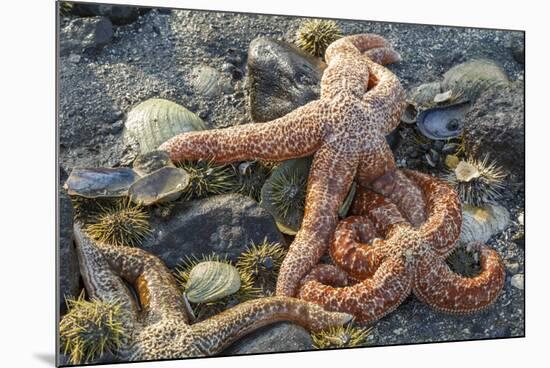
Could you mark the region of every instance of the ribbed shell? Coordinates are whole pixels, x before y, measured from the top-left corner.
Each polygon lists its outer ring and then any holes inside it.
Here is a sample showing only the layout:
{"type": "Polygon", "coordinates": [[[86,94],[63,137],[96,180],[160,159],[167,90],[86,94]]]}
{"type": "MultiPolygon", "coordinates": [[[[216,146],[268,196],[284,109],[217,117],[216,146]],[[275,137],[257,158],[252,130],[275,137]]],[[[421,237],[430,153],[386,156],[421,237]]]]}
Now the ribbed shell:
{"type": "Polygon", "coordinates": [[[504,230],[507,226],[510,220],[510,216],[506,208],[499,205],[489,204],[482,207],[477,207],[465,205],[463,211],[462,226],[460,238],[460,243],[466,244],[479,241],[484,243],[489,240],[490,237],[504,230]]]}
{"type": "Polygon", "coordinates": [[[130,188],[128,193],[132,201],[138,204],[145,205],[149,205],[157,203],[165,203],[178,199],[189,183],[189,175],[185,170],[173,167],[164,167],[137,180],[130,188]]]}
{"type": "Polygon", "coordinates": [[[167,100],[154,98],[144,101],[133,108],[128,114],[125,124],[126,133],[138,141],[141,153],[144,154],[156,149],[167,140],[183,132],[202,130],[206,129],[204,122],[196,115],[177,103],[167,100]]]}
{"type": "Polygon", "coordinates": [[[189,301],[193,303],[203,303],[212,302],[221,299],[238,291],[241,285],[239,272],[235,267],[227,263],[212,261],[206,261],[198,264],[191,270],[186,287],[186,295],[189,301]]]}
{"type": "Polygon", "coordinates": [[[122,197],[127,195],[130,187],[140,176],[130,168],[74,168],[64,186],[67,190],[69,195],[74,196],[80,196],[88,198],[109,197],[122,197]]]}

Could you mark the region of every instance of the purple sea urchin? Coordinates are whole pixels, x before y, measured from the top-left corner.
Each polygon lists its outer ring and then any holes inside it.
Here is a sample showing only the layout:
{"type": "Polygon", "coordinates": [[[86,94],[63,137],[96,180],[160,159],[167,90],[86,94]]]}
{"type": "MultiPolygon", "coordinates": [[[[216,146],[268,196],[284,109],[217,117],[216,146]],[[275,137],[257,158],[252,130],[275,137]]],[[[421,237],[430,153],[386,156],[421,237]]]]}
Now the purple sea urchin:
{"type": "Polygon", "coordinates": [[[71,298],[66,300],[68,311],[60,321],[59,332],[64,351],[64,353],[69,355],[70,364],[76,364],[87,363],[100,356],[107,351],[114,351],[121,346],[122,341],[126,334],[120,320],[120,305],[114,301],[107,302],[94,299],[90,301],[84,299],[84,292],[77,298],[71,298]]]}
{"type": "Polygon", "coordinates": [[[296,43],[299,47],[315,56],[323,57],[328,46],[333,42],[342,37],[342,31],[334,21],[322,19],[306,20],[298,30],[296,36],[296,43]]]}

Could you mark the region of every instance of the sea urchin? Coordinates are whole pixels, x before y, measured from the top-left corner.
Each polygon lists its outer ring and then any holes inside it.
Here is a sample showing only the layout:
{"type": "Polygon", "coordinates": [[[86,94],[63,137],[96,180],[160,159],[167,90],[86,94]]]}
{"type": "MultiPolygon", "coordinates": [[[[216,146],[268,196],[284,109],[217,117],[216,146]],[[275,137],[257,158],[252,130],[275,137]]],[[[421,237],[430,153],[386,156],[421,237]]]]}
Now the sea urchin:
{"type": "Polygon", "coordinates": [[[328,46],[333,42],[342,37],[342,33],[336,22],[331,20],[317,19],[305,21],[296,33],[296,42],[299,47],[315,56],[323,57],[328,46]]]}
{"type": "Polygon", "coordinates": [[[102,207],[86,227],[86,232],[94,239],[101,242],[113,245],[117,245],[137,246],[150,232],[148,213],[141,206],[132,204],[128,201],[120,201],[112,207],[102,207]]]}
{"type": "Polygon", "coordinates": [[[64,348],[64,353],[69,355],[70,364],[77,364],[86,363],[100,356],[107,350],[114,352],[120,347],[125,336],[125,332],[120,317],[120,304],[114,301],[108,302],[97,300],[88,301],[84,299],[84,292],[79,297],[66,300],[68,311],[63,317],[60,322],[59,329],[60,338],[64,348]]]}
{"type": "Polygon", "coordinates": [[[313,344],[316,349],[323,349],[336,348],[366,346],[366,340],[373,328],[364,328],[353,326],[349,323],[346,327],[341,326],[332,328],[311,334],[313,344]]]}
{"type": "Polygon", "coordinates": [[[210,161],[198,160],[200,161],[183,161],[176,164],[176,166],[186,170],[190,177],[190,182],[183,194],[185,200],[203,198],[212,194],[221,194],[230,192],[236,189],[238,185],[238,180],[235,171],[231,165],[217,165],[210,161]]]}
{"type": "Polygon", "coordinates": [[[460,161],[454,170],[449,172],[445,175],[445,179],[452,185],[457,192],[463,203],[476,206],[480,206],[490,201],[492,201],[500,197],[500,193],[504,186],[503,181],[506,175],[501,168],[497,166],[495,162],[490,162],[487,154],[481,161],[470,157],[464,161],[460,161]]]}
{"type": "Polygon", "coordinates": [[[243,253],[238,258],[236,265],[238,269],[250,274],[254,280],[255,285],[265,290],[273,290],[275,285],[278,273],[282,262],[286,254],[287,250],[279,243],[269,243],[266,238],[261,244],[253,244],[243,253]]]}

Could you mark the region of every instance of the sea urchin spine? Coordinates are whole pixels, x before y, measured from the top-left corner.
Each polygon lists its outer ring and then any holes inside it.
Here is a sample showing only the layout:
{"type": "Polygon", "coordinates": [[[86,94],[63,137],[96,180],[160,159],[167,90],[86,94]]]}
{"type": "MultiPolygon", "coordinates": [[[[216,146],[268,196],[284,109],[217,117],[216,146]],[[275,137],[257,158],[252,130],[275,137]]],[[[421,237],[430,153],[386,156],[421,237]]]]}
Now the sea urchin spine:
{"type": "Polygon", "coordinates": [[[315,56],[323,57],[328,46],[333,42],[342,37],[342,33],[336,22],[331,20],[317,19],[305,21],[296,33],[296,42],[299,47],[315,56]]]}

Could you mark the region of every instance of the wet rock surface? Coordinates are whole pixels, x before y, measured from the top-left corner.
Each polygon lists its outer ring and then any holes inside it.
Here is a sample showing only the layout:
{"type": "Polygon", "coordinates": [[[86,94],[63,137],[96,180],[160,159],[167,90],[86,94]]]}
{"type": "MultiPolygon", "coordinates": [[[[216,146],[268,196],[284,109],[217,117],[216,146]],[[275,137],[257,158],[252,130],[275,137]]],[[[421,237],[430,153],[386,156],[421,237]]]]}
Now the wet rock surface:
{"type": "Polygon", "coordinates": [[[314,57],[290,43],[266,37],[258,37],[251,42],[248,52],[248,86],[250,90],[250,112],[253,120],[259,122],[273,120],[284,115],[309,102],[318,98],[320,94],[320,82],[325,64],[320,58],[314,57]]]}
{"type": "Polygon", "coordinates": [[[266,238],[268,242],[284,242],[283,236],[279,232],[272,217],[256,202],[248,197],[238,194],[217,195],[204,199],[187,202],[179,202],[170,210],[170,214],[167,218],[157,217],[152,219],[151,226],[153,234],[142,242],[142,248],[160,257],[169,268],[173,268],[183,259],[194,256],[199,257],[214,253],[233,261],[253,242],[259,244],[266,238]]]}
{"type": "Polygon", "coordinates": [[[94,16],[106,16],[111,20],[113,24],[120,25],[128,24],[136,20],[140,13],[140,9],[136,7],[123,6],[99,4],[75,4],[71,12],[76,15],[85,17],[94,16]]]}
{"type": "Polygon", "coordinates": [[[297,325],[286,322],[281,322],[264,327],[246,336],[233,344],[220,355],[234,355],[251,354],[271,352],[284,352],[308,350],[313,350],[313,345],[311,337],[307,330],[297,325]]]}
{"type": "MultiPolygon", "coordinates": [[[[74,166],[87,167],[129,165],[138,149],[122,139],[122,129],[126,114],[132,107],[149,98],[167,98],[184,106],[201,117],[210,129],[251,122],[248,56],[250,42],[260,36],[291,42],[302,20],[298,18],[249,14],[239,14],[178,10],[153,10],[138,16],[136,20],[128,25],[114,26],[112,40],[102,48],[80,54],[78,59],[69,55],[61,55],[59,71],[59,112],[60,136],[59,161],[62,172],[70,172],[74,166]],[[209,66],[222,75],[226,87],[214,95],[203,94],[194,87],[195,70],[200,66],[209,66]]],[[[511,81],[523,82],[524,74],[523,65],[517,62],[510,47],[512,38],[523,33],[494,30],[458,28],[421,25],[337,20],[344,34],[371,32],[387,37],[404,60],[390,67],[407,91],[424,83],[440,81],[445,71],[458,64],[476,58],[497,59],[511,81]]],[[[515,274],[524,272],[524,245],[512,239],[521,226],[513,221],[507,229],[489,240],[488,244],[498,251],[505,263],[518,264],[507,271],[505,287],[496,304],[485,311],[470,316],[450,316],[436,312],[411,296],[395,311],[375,324],[370,344],[379,345],[515,336],[524,336],[524,291],[512,286],[511,279],[515,274]]],[[[230,241],[219,239],[242,239],[240,217],[244,212],[234,211],[233,206],[219,206],[210,211],[216,222],[206,235],[195,232],[190,235],[197,242],[188,249],[224,251],[208,248],[217,244],[229,245],[230,241]]],[[[512,219],[523,210],[524,189],[522,183],[506,183],[505,196],[498,202],[510,210],[512,219]]],[[[173,266],[185,253],[174,239],[170,245],[162,249],[151,242],[144,248],[158,255],[173,266]]],[[[207,199],[184,205],[195,207],[195,214],[208,212],[207,199]]],[[[408,156],[398,149],[396,158],[399,165],[413,168],[408,156]]],[[[209,226],[204,219],[200,221],[188,217],[185,221],[193,227],[209,226]]],[[[61,19],[60,26],[62,31],[77,17],[73,15],[61,19]]],[[[249,348],[263,343],[260,336],[253,334],[246,338],[256,338],[249,348]]],[[[275,232],[262,215],[258,214],[259,219],[275,232]]],[[[242,198],[238,205],[254,207],[242,198]]],[[[243,249],[230,248],[231,257],[243,249]]],[[[280,241],[278,233],[272,233],[273,241],[280,241]]],[[[260,351],[270,351],[267,343],[260,351]]]]}
{"type": "MultiPolygon", "coordinates": [[[[87,51],[96,51],[111,41],[113,34],[113,29],[111,21],[105,17],[93,17],[89,18],[78,18],[74,19],[65,27],[61,33],[60,42],[60,51],[61,55],[68,55],[72,53],[78,54],[87,51]]],[[[73,56],[73,61],[75,60],[73,56]]]]}
{"type": "Polygon", "coordinates": [[[525,162],[525,151],[524,142],[525,138],[524,113],[524,92],[523,83],[514,83],[508,88],[493,88],[487,91],[480,96],[471,110],[466,116],[463,133],[464,144],[466,152],[477,157],[482,157],[487,154],[500,165],[521,179],[524,175],[525,162]]]}
{"type": "Polygon", "coordinates": [[[60,188],[59,193],[59,224],[58,257],[58,293],[59,309],[62,314],[66,311],[65,297],[75,297],[79,295],[80,290],[79,283],[80,275],[78,261],[75,248],[74,248],[72,235],[73,223],[73,213],[71,200],[64,190],[60,188]]]}

